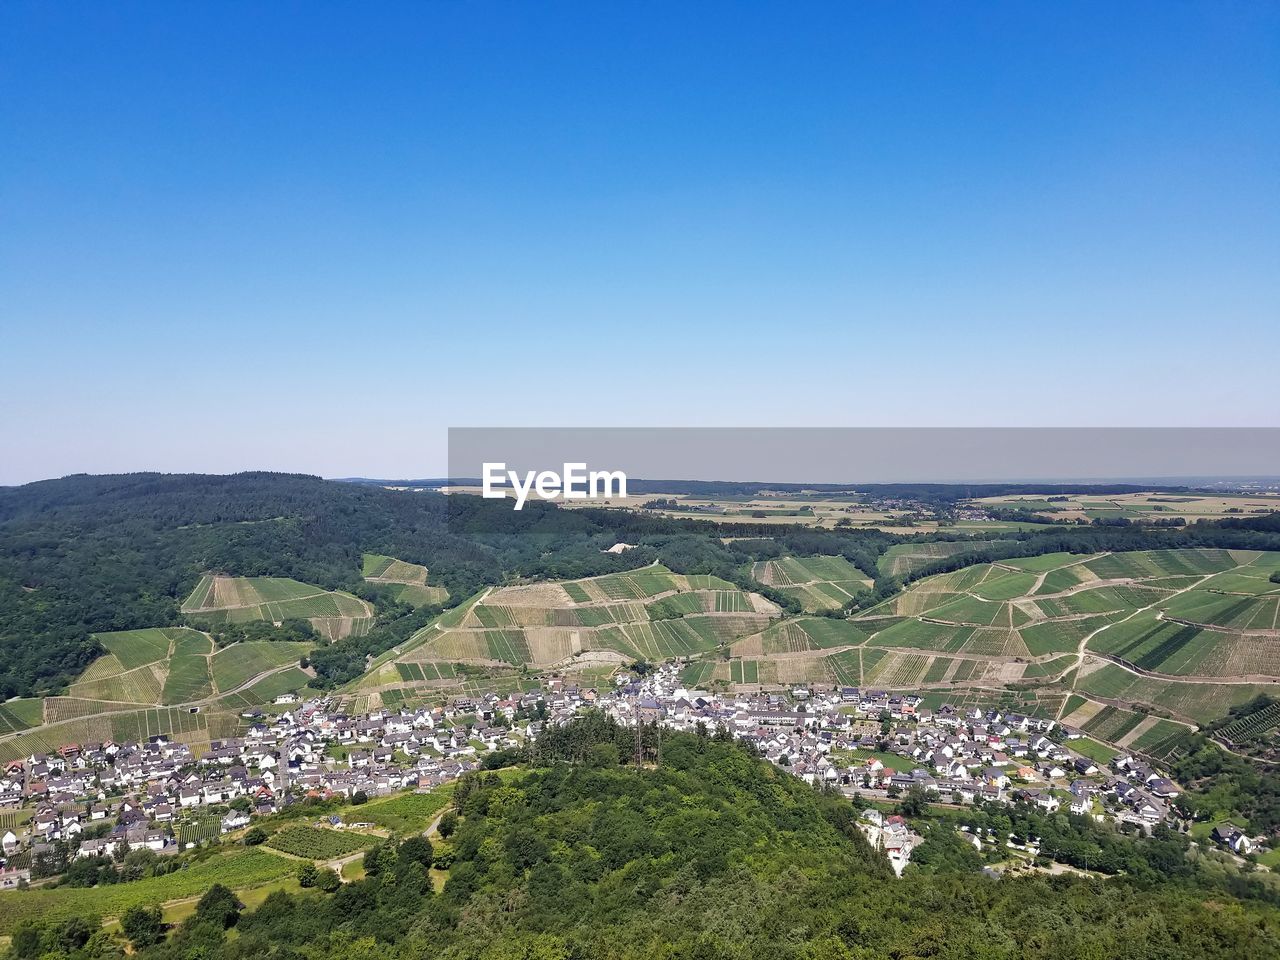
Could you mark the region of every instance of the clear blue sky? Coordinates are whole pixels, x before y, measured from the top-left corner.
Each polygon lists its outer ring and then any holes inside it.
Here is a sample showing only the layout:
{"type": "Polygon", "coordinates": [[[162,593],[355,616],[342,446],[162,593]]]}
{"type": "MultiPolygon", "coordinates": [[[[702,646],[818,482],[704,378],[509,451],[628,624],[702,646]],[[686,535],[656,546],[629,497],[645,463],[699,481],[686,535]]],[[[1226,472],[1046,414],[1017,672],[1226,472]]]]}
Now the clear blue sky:
{"type": "Polygon", "coordinates": [[[1280,401],[1280,6],[1262,3],[406,3],[6,3],[0,16],[0,484],[77,471],[295,469],[328,475],[423,476],[443,470],[446,425],[1277,425],[1280,401]]]}

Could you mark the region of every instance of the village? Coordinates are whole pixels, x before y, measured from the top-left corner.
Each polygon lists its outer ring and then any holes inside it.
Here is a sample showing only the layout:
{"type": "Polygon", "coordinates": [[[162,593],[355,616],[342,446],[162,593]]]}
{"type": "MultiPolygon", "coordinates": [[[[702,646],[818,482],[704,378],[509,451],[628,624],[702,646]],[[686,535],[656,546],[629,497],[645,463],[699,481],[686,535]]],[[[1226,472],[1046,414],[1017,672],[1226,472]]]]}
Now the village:
{"type": "MultiPolygon", "coordinates": [[[[250,712],[244,736],[212,742],[198,755],[183,743],[160,735],[139,743],[67,744],[56,753],[11,762],[0,777],[0,817],[4,817],[0,889],[15,889],[56,873],[76,858],[111,856],[139,848],[169,856],[244,828],[254,820],[309,798],[365,799],[407,790],[428,791],[479,768],[486,756],[523,747],[547,725],[565,725],[585,709],[597,708],[624,725],[653,724],[672,730],[728,733],[780,768],[818,787],[884,803],[915,791],[940,804],[1031,802],[1049,814],[1058,811],[1119,821],[1146,830],[1174,817],[1178,786],[1137,757],[1120,754],[1105,768],[1071,746],[1080,734],[1051,720],[991,709],[928,709],[916,695],[877,690],[796,688],[785,694],[739,694],[686,689],[674,664],[617,674],[612,689],[583,689],[566,678],[550,677],[537,691],[456,698],[437,706],[347,715],[326,698],[299,702],[283,696],[270,713],[250,712]],[[195,833],[187,828],[195,819],[204,824],[217,815],[217,830],[195,833]]],[[[902,818],[871,806],[860,815],[863,832],[900,875],[920,839],[902,818]]],[[[1212,840],[1241,856],[1254,852],[1253,841],[1238,830],[1215,830],[1212,840]]]]}

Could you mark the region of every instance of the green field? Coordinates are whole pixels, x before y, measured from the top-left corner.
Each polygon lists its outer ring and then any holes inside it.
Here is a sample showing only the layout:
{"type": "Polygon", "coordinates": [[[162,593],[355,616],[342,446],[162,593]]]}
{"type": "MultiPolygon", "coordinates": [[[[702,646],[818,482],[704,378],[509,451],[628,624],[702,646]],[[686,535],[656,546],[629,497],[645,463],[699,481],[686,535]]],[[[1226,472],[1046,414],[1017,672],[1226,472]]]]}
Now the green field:
{"type": "Polygon", "coordinates": [[[429,572],[426,567],[382,555],[364,554],[362,565],[362,577],[382,593],[398,601],[417,607],[441,604],[448,599],[449,594],[445,588],[429,584],[429,572]]]}
{"type": "Polygon", "coordinates": [[[397,671],[404,680],[411,682],[420,682],[453,679],[458,675],[454,666],[444,662],[404,662],[395,664],[397,671]]]}
{"type": "Polygon", "coordinates": [[[1097,763],[1104,766],[1109,763],[1119,753],[1116,749],[1088,737],[1082,737],[1075,740],[1070,741],[1070,748],[1078,753],[1091,759],[1097,763]]]}
{"type": "Polygon", "coordinates": [[[1077,690],[1105,699],[1144,704],[1163,709],[1180,718],[1203,724],[1225,715],[1230,707],[1246,702],[1264,692],[1275,692],[1275,688],[1251,683],[1213,683],[1177,682],[1137,676],[1116,665],[1108,664],[1087,673],[1077,681],[1077,690]]]}
{"type": "Polygon", "coordinates": [[[97,634],[95,637],[120,664],[125,671],[167,658],[174,639],[186,632],[185,628],[164,628],[97,634]]]}
{"type": "Polygon", "coordinates": [[[292,875],[296,869],[296,862],[263,850],[239,848],[167,875],[132,882],[92,888],[41,889],[0,893],[0,935],[11,934],[17,925],[25,920],[54,920],[87,915],[118,918],[128,907],[138,904],[145,905],[201,895],[213,884],[220,883],[235,889],[256,886],[292,875]]]}
{"type": "Polygon", "coordinates": [[[1118,742],[1127,734],[1139,726],[1146,715],[1112,706],[1105,706],[1097,714],[1084,723],[1083,730],[1093,736],[1112,743],[1118,742]]]}
{"type": "MultiPolygon", "coordinates": [[[[302,825],[291,825],[267,839],[267,846],[298,857],[319,861],[332,860],[373,845],[377,839],[368,835],[302,825]]],[[[365,819],[362,812],[359,819],[365,819]]]]}
{"type": "Polygon", "coordinates": [[[365,602],[348,593],[327,590],[289,578],[204,576],[182,606],[182,612],[195,622],[210,624],[262,621],[279,622],[290,619],[306,619],[328,639],[335,640],[352,633],[359,635],[366,632],[372,619],[372,610],[365,602]]]}
{"type": "Polygon", "coordinates": [[[222,697],[218,702],[230,709],[236,710],[268,704],[281,694],[300,691],[310,681],[310,677],[298,667],[289,667],[255,682],[245,689],[222,697]]]}
{"type": "Polygon", "coordinates": [[[254,641],[236,643],[219,651],[212,659],[214,678],[220,691],[230,691],[242,685],[260,673],[298,661],[310,650],[312,644],[298,643],[254,641]]]}
{"type": "Polygon", "coordinates": [[[179,704],[202,699],[210,696],[213,690],[209,669],[209,658],[205,656],[186,654],[177,654],[170,658],[168,673],[163,689],[163,702],[167,704],[179,704]]]}
{"type": "Polygon", "coordinates": [[[358,817],[354,815],[350,818],[370,822],[402,835],[412,832],[424,832],[436,815],[447,804],[452,794],[452,785],[447,785],[425,793],[401,793],[391,797],[373,800],[358,810],[358,817]]]}
{"type": "Polygon", "coordinates": [[[0,705],[0,734],[11,733],[39,725],[42,721],[43,701],[37,698],[26,698],[9,700],[0,705]]]}
{"type": "Polygon", "coordinates": [[[714,675],[715,667],[713,663],[703,661],[689,664],[681,670],[680,677],[681,682],[684,686],[692,688],[704,688],[709,685],[714,675]]]}
{"type": "Polygon", "coordinates": [[[181,849],[186,850],[189,844],[200,844],[219,840],[221,836],[221,815],[216,813],[190,815],[176,824],[174,828],[174,833],[181,849]]]}

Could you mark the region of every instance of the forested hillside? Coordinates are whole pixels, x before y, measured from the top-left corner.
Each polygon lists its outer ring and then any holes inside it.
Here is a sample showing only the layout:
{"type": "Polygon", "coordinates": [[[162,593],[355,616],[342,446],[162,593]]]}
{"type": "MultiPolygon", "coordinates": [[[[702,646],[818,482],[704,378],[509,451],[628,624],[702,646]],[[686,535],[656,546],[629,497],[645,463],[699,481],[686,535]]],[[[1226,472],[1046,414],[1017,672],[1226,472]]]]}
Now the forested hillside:
{"type": "MultiPolygon", "coordinates": [[[[0,698],[56,690],[103,652],[90,634],[181,623],[179,605],[205,573],[283,577],[376,599],[376,594],[361,578],[362,554],[379,553],[426,566],[457,603],[484,586],[517,577],[572,578],[631,568],[653,562],[660,548],[669,565],[705,573],[715,568],[731,572],[741,559],[689,522],[609,511],[568,511],[534,502],[518,513],[505,504],[478,498],[402,492],[286,474],[250,473],[228,476],[143,474],[71,477],[0,490],[0,698]],[[619,556],[602,552],[620,539],[647,545],[619,556]]],[[[876,556],[893,538],[868,534],[839,538],[873,571],[876,556]]],[[[363,663],[364,643],[354,644],[340,674],[345,678],[363,663]]]]}
{"type": "Polygon", "coordinates": [[[179,623],[178,605],[205,572],[288,577],[329,589],[366,590],[360,576],[362,552],[383,552],[430,566],[454,596],[463,597],[512,570],[539,571],[545,549],[568,568],[599,572],[636,562],[601,554],[598,545],[610,537],[588,517],[537,510],[507,519],[514,535],[485,539],[453,533],[496,504],[473,497],[450,505],[440,495],[407,495],[293,475],[175,476],[140,474],[105,477],[78,476],[0,491],[0,695],[55,689],[101,653],[90,633],[179,623]]]}
{"type": "MultiPolygon", "coordinates": [[[[432,616],[432,608],[407,609],[379,595],[361,576],[363,554],[374,553],[425,566],[456,604],[482,587],[524,578],[570,579],[629,569],[659,560],[678,573],[712,574],[761,593],[789,612],[800,611],[795,599],[743,577],[742,564],[787,555],[840,555],[876,582],[847,604],[852,609],[868,607],[899,591],[903,579],[881,573],[876,561],[892,545],[906,540],[966,539],[955,535],[902,537],[874,530],[825,530],[750,523],[718,524],[614,510],[566,510],[537,502],[516,513],[507,504],[475,497],[403,492],[291,474],[249,473],[228,476],[139,474],[71,477],[0,490],[0,698],[57,691],[102,653],[92,633],[175,625],[184,621],[178,606],[205,573],[290,578],[328,590],[348,591],[377,604],[378,616],[372,632],[327,647],[317,663],[322,685],[345,682],[361,672],[366,658],[407,637],[432,616]],[[602,552],[619,540],[637,547],[619,555],[602,552]]],[[[1274,519],[1263,518],[1164,530],[1145,527],[1056,529],[1011,534],[1002,547],[966,550],[909,571],[908,580],[983,561],[1061,551],[1082,552],[1204,546],[1265,550],[1280,548],[1274,519]]]]}

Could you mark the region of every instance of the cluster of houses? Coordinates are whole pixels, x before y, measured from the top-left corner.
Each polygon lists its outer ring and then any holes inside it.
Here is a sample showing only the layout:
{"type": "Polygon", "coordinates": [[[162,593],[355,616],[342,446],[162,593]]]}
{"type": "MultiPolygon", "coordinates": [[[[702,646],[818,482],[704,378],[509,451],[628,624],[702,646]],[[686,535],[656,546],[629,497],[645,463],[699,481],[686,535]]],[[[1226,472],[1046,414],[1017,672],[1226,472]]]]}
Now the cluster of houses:
{"type": "MultiPolygon", "coordinates": [[[[433,709],[381,711],[354,718],[331,708],[328,700],[310,701],[270,718],[259,716],[240,738],[213,741],[198,756],[184,743],[159,734],[142,743],[67,744],[51,755],[37,754],[8,764],[0,781],[0,810],[31,809],[30,819],[0,836],[4,865],[0,870],[0,889],[16,888],[31,879],[31,863],[63,846],[74,857],[112,855],[125,850],[147,849],[161,855],[175,854],[195,841],[182,842],[184,824],[218,810],[221,833],[228,833],[303,797],[380,796],[407,789],[431,789],[479,767],[478,754],[520,744],[507,724],[524,709],[534,710],[538,697],[513,700],[492,695],[477,701],[463,698],[433,709]]],[[[537,733],[528,723],[520,737],[537,733]]]]}
{"type": "MultiPolygon", "coordinates": [[[[1052,720],[992,709],[943,707],[933,710],[915,695],[846,687],[823,691],[801,688],[782,694],[717,694],[683,688],[676,668],[669,664],[643,680],[631,680],[598,703],[623,723],[658,721],[676,729],[722,728],[754,746],[766,759],[811,783],[871,797],[893,798],[917,788],[937,802],[1032,802],[1049,813],[1065,808],[1074,814],[1113,819],[1149,830],[1171,816],[1170,804],[1180,793],[1178,786],[1136,756],[1120,754],[1105,767],[1072,747],[1083,735],[1052,720]]],[[[905,865],[918,838],[886,831],[883,824],[864,821],[862,827],[875,844],[881,841],[896,870],[905,865]]],[[[1239,853],[1238,844],[1223,843],[1239,853]]]]}
{"type": "MultiPolygon", "coordinates": [[[[1052,813],[1065,805],[1072,813],[1112,818],[1149,829],[1167,817],[1178,787],[1136,757],[1118,756],[1106,770],[1071,746],[1080,735],[1050,720],[988,709],[927,708],[917,696],[846,687],[822,691],[799,688],[782,694],[723,694],[689,689],[681,684],[676,664],[668,664],[643,677],[620,674],[611,690],[587,689],[553,678],[540,691],[455,699],[447,705],[349,715],[325,699],[285,705],[275,717],[255,714],[243,736],[213,742],[197,756],[186,744],[158,735],[142,743],[68,744],[52,755],[34,755],[8,765],[0,779],[0,809],[34,809],[22,832],[10,828],[0,839],[6,864],[36,857],[59,841],[81,858],[142,848],[166,855],[186,847],[182,824],[217,809],[223,834],[305,797],[379,796],[407,789],[430,789],[476,768],[482,753],[513,747],[537,736],[545,724],[566,724],[585,707],[598,707],[624,724],[655,723],[677,730],[726,730],[775,764],[810,783],[873,797],[896,797],[916,788],[940,802],[1029,801],[1052,813]]],[[[900,874],[918,840],[900,818],[866,814],[859,825],[900,874]]],[[[1242,855],[1252,851],[1249,838],[1224,834],[1212,838],[1242,855]]],[[[0,868],[0,890],[23,882],[26,867],[0,868]]]]}

